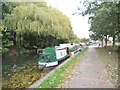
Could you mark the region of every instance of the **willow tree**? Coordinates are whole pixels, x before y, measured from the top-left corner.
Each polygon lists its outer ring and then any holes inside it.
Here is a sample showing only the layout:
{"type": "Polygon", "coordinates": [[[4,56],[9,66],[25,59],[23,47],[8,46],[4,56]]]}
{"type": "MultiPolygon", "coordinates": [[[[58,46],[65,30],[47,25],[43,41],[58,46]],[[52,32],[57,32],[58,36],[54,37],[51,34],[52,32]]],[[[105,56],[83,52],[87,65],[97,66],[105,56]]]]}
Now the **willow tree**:
{"type": "Polygon", "coordinates": [[[14,8],[13,9],[10,14],[7,14],[4,20],[4,24],[6,25],[9,30],[13,30],[15,33],[16,38],[15,39],[17,42],[17,46],[20,46],[22,44],[26,45],[27,46],[26,47],[30,46],[35,47],[33,46],[39,47],[43,47],[41,48],[48,46],[53,46],[59,44],[59,40],[65,42],[63,41],[68,40],[74,37],[75,36],[72,30],[70,22],[68,18],[59,11],[53,8],[49,7],[44,3],[24,3],[19,5],[14,8]],[[29,41],[29,45],[28,44],[29,41]],[[26,44],[25,43],[26,41],[26,44]]]}

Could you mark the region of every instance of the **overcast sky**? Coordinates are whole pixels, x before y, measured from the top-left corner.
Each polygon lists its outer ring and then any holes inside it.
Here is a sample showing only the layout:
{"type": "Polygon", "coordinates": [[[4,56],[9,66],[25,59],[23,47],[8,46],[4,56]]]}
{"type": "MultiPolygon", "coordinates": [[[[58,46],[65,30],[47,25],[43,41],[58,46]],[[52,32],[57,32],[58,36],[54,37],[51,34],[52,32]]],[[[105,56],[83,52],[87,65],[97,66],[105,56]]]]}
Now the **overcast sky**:
{"type": "MultiPolygon", "coordinates": [[[[84,17],[80,15],[72,15],[72,12],[73,14],[76,10],[77,12],[77,8],[79,4],[80,0],[44,0],[47,2],[48,6],[52,6],[52,7],[56,8],[62,12],[67,16],[70,18],[71,23],[74,33],[78,36],[76,37],[83,38],[88,38],[89,36],[89,32],[88,32],[90,25],[88,23],[88,17],[84,17]]],[[[82,9],[84,9],[83,7],[82,9]]]]}

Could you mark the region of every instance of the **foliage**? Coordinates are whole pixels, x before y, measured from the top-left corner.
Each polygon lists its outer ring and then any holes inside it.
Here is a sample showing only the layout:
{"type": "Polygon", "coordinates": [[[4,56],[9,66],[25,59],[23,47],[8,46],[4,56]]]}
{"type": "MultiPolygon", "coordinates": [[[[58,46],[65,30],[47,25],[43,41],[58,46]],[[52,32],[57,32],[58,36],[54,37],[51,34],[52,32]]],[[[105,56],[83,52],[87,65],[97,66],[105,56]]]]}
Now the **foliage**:
{"type": "Polygon", "coordinates": [[[64,15],[59,11],[58,10],[51,7],[48,7],[45,2],[33,3],[17,3],[9,2],[11,3],[6,2],[2,4],[3,10],[3,23],[2,23],[5,27],[3,31],[3,47],[7,48],[9,47],[16,46],[17,49],[23,48],[28,49],[34,49],[34,47],[41,48],[43,48],[49,46],[53,46],[57,45],[62,42],[68,42],[69,39],[75,38],[75,36],[72,30],[72,28],[68,17],[64,15]],[[7,32],[5,31],[9,31],[9,35],[7,32]],[[7,35],[8,37],[5,36],[7,35]]]}
{"type": "Polygon", "coordinates": [[[92,32],[92,34],[90,34],[90,37],[96,40],[99,39],[101,40],[102,39],[105,37],[106,37],[106,41],[108,36],[111,37],[113,37],[113,46],[115,43],[116,34],[117,36],[119,32],[120,34],[120,29],[119,31],[120,25],[119,21],[120,15],[120,2],[105,2],[98,0],[93,2],[86,0],[83,4],[86,8],[86,10],[82,11],[82,15],[84,16],[85,15],[89,15],[89,22],[91,25],[90,30],[88,30],[92,32]]]}
{"type": "Polygon", "coordinates": [[[7,54],[9,50],[8,48],[2,48],[4,49],[0,48],[2,49],[2,54],[7,54]]]}
{"type": "Polygon", "coordinates": [[[26,48],[21,48],[20,50],[20,54],[28,54],[29,52],[29,50],[24,49],[26,48]]]}
{"type": "Polygon", "coordinates": [[[68,41],[71,43],[79,43],[84,42],[88,42],[90,40],[87,38],[76,38],[78,37],[71,39],[68,41]]]}

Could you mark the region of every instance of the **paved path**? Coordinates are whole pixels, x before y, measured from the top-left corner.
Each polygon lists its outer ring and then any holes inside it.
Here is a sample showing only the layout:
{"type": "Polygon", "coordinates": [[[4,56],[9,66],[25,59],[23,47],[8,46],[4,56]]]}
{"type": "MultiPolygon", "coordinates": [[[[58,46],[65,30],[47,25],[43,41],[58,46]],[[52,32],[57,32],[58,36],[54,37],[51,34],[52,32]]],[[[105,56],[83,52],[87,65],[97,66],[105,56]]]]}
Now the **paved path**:
{"type": "Polygon", "coordinates": [[[83,60],[81,60],[78,66],[76,66],[72,73],[69,77],[69,80],[65,81],[65,82],[62,87],[63,88],[114,88],[114,85],[110,82],[109,77],[106,70],[104,65],[103,65],[98,57],[98,55],[94,47],[90,46],[88,50],[85,55],[84,54],[83,60]]]}

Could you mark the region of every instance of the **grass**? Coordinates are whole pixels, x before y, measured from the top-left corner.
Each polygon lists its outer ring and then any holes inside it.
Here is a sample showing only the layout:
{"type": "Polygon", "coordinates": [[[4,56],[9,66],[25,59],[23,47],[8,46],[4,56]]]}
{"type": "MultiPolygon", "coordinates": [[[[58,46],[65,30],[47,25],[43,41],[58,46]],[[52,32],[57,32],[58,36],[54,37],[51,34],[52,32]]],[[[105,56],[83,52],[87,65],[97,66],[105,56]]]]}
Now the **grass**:
{"type": "MultiPolygon", "coordinates": [[[[112,49],[113,49],[113,46],[114,45],[107,45],[107,48],[112,49]]],[[[116,48],[120,47],[119,43],[118,45],[117,43],[114,47],[115,48],[116,48]]]]}
{"type": "Polygon", "coordinates": [[[81,59],[87,49],[87,46],[82,52],[78,53],[75,57],[70,59],[64,66],[55,71],[55,73],[54,73],[45,80],[38,86],[35,88],[57,88],[61,86],[61,85],[67,78],[70,73],[71,71],[72,73],[73,68],[77,65],[80,60],[80,57],[81,59]]]}
{"type": "Polygon", "coordinates": [[[116,86],[117,88],[118,86],[118,52],[115,51],[117,50],[112,49],[112,48],[110,45],[109,47],[103,48],[96,48],[97,51],[99,55],[99,59],[100,57],[103,64],[104,64],[107,70],[110,77],[110,79],[116,86]]]}

